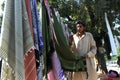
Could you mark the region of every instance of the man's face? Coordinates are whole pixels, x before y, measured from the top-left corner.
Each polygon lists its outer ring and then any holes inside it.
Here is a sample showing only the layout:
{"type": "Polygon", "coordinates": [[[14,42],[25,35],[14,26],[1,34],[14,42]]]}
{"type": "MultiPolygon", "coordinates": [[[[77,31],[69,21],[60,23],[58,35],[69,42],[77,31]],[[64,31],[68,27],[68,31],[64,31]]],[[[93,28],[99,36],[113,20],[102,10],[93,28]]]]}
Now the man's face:
{"type": "Polygon", "coordinates": [[[84,30],[84,26],[82,24],[78,24],[76,25],[77,31],[78,32],[82,33],[84,30]]]}

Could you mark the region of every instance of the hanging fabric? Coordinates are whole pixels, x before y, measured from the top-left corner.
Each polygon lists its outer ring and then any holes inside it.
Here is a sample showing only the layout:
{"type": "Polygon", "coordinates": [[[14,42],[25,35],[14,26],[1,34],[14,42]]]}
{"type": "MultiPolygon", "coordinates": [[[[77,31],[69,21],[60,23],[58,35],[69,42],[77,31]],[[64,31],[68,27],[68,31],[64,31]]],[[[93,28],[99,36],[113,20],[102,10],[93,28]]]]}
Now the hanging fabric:
{"type": "Polygon", "coordinates": [[[31,5],[30,8],[31,6],[32,18],[33,27],[34,37],[34,43],[35,47],[39,52],[39,43],[38,39],[39,41],[38,36],[38,29],[37,24],[38,26],[36,19],[36,13],[35,15],[36,10],[34,9],[36,9],[35,2],[34,1],[36,0],[30,0],[31,5]]]}
{"type": "MultiPolygon", "coordinates": [[[[28,18],[29,16],[30,25],[32,22],[32,25],[30,26],[32,30],[33,34],[34,44],[36,46],[35,53],[36,61],[37,75],[37,79],[40,80],[43,78],[42,70],[43,68],[41,67],[43,67],[42,63],[43,63],[42,59],[43,47],[42,34],[41,30],[40,26],[41,28],[40,24],[38,11],[37,6],[36,0],[26,0],[26,4],[28,13],[28,18]]],[[[27,79],[29,80],[31,78],[27,79]]]]}
{"type": "Polygon", "coordinates": [[[43,44],[42,33],[40,23],[38,10],[36,0],[30,0],[31,5],[32,19],[33,24],[33,28],[34,32],[33,30],[34,34],[34,44],[36,49],[35,53],[36,51],[36,64],[37,62],[36,66],[38,70],[39,70],[38,73],[41,73],[39,71],[42,71],[40,70],[41,68],[40,67],[41,65],[42,67],[41,62],[43,62],[41,58],[42,58],[43,48],[43,44]],[[38,69],[39,67],[40,69],[38,69]]]}
{"type": "Polygon", "coordinates": [[[53,70],[56,80],[64,80],[64,71],[62,70],[60,62],[58,57],[56,51],[52,54],[52,62],[53,70]]]}
{"type": "MultiPolygon", "coordinates": [[[[6,79],[15,80],[25,80],[24,62],[24,54],[29,52],[29,49],[30,51],[32,47],[33,49],[34,44],[31,33],[30,28],[29,22],[28,19],[28,15],[26,13],[26,8],[24,0],[7,0],[5,4],[5,12],[3,16],[2,29],[0,44],[0,56],[4,61],[6,65],[2,67],[2,76],[0,77],[5,78],[1,80],[8,80],[6,79]],[[6,76],[5,72],[6,72],[9,71],[8,74],[10,74],[6,76]],[[6,66],[7,64],[7,67],[4,67],[6,66]]],[[[35,80],[34,78],[33,80],[35,80]]]]}
{"type": "Polygon", "coordinates": [[[36,50],[32,49],[27,53],[26,54],[24,58],[25,72],[25,80],[37,80],[37,75],[36,72],[37,74],[36,69],[36,64],[35,55],[35,51],[36,50]]]}
{"type": "Polygon", "coordinates": [[[43,71],[45,77],[47,78],[47,73],[48,73],[50,69],[52,64],[48,65],[47,61],[48,59],[47,58],[48,54],[50,58],[51,57],[49,53],[50,53],[49,50],[50,52],[50,47],[51,35],[49,29],[49,20],[45,6],[43,3],[42,1],[41,6],[40,10],[41,8],[40,13],[41,17],[40,15],[41,19],[40,21],[41,21],[42,30],[43,44],[44,44],[43,47],[43,53],[44,67],[44,71],[43,69],[44,73],[43,71]]]}
{"type": "Polygon", "coordinates": [[[32,14],[31,7],[30,0],[25,0],[25,3],[28,16],[30,27],[31,33],[32,31],[33,41],[34,39],[33,26],[32,22],[33,24],[32,19],[32,14]]]}
{"type": "Polygon", "coordinates": [[[39,15],[37,5],[36,0],[30,0],[31,4],[32,18],[33,22],[32,20],[33,24],[34,33],[35,37],[34,35],[35,41],[36,42],[34,42],[37,50],[39,50],[42,55],[43,43],[42,36],[42,32],[40,26],[41,28],[40,24],[39,15]]]}
{"type": "Polygon", "coordinates": [[[106,25],[108,32],[108,34],[109,38],[112,51],[112,55],[117,56],[118,54],[117,55],[117,50],[114,39],[110,26],[107,16],[107,13],[105,13],[105,19],[106,25]]]}
{"type": "MultiPolygon", "coordinates": [[[[64,80],[64,72],[61,66],[61,64],[59,58],[58,58],[56,50],[52,53],[52,69],[55,76],[56,80],[64,80]]],[[[50,24],[49,22],[50,26],[50,28],[52,37],[52,41],[53,41],[55,40],[53,39],[54,37],[55,32],[53,26],[52,19],[51,21],[51,16],[50,7],[48,3],[48,0],[44,0],[47,11],[48,12],[49,20],[50,24]]],[[[54,47],[55,49],[55,43],[53,42],[54,47]]]]}
{"type": "MultiPolygon", "coordinates": [[[[82,57],[78,56],[75,56],[74,53],[72,53],[66,41],[66,39],[61,26],[57,19],[57,18],[53,9],[52,10],[53,23],[55,34],[54,33],[55,44],[55,48],[58,55],[58,59],[59,58],[62,65],[62,67],[64,70],[73,71],[86,71],[86,64],[84,64],[86,61],[86,59],[82,57]]],[[[41,15],[45,17],[43,18],[42,16],[42,21],[46,21],[41,23],[43,24],[42,27],[42,31],[45,32],[45,33],[43,33],[44,38],[43,42],[44,40],[45,46],[46,44],[47,36],[44,36],[48,34],[46,33],[47,31],[49,27],[48,28],[46,27],[48,23],[49,20],[48,19],[49,15],[48,17],[47,13],[48,15],[47,11],[48,11],[45,6],[46,5],[42,4],[42,10],[41,10],[43,15],[41,15]]],[[[51,27],[50,29],[52,29],[51,27]]]]}
{"type": "Polygon", "coordinates": [[[61,26],[66,39],[67,44],[69,45],[69,34],[66,34],[69,32],[65,29],[67,29],[67,27],[63,22],[61,19],[60,15],[57,9],[55,8],[54,7],[55,14],[57,17],[57,19],[61,26]]]}
{"type": "Polygon", "coordinates": [[[56,43],[55,41],[56,50],[57,52],[62,65],[62,67],[64,70],[73,71],[86,71],[86,63],[85,65],[86,59],[84,58],[79,56],[75,56],[73,52],[71,51],[66,41],[65,34],[64,36],[63,30],[60,23],[58,22],[57,18],[53,9],[52,10],[53,20],[53,24],[55,32],[55,36],[56,34],[55,39],[56,43]]]}

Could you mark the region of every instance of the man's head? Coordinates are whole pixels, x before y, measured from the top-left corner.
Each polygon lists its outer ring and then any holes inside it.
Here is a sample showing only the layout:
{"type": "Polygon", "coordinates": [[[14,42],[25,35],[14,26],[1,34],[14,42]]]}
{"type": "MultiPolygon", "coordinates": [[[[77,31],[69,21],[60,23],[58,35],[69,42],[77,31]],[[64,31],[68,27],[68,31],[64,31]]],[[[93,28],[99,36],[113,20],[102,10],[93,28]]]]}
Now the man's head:
{"type": "Polygon", "coordinates": [[[76,22],[76,26],[77,32],[83,33],[85,30],[85,23],[82,21],[80,20],[76,22]]]}

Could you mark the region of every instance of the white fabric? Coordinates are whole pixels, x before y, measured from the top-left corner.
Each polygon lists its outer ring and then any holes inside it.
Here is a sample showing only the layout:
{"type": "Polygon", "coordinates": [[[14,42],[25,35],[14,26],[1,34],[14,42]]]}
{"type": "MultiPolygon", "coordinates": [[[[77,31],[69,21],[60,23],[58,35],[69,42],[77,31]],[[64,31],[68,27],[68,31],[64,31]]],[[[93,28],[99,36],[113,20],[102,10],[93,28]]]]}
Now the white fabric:
{"type": "Polygon", "coordinates": [[[87,69],[88,75],[88,79],[85,79],[85,76],[86,74],[82,73],[76,72],[73,74],[78,75],[79,73],[79,77],[82,75],[84,76],[84,78],[82,79],[82,77],[80,78],[74,79],[74,80],[97,80],[97,74],[95,68],[95,64],[94,59],[96,52],[96,44],[91,33],[87,32],[86,31],[85,35],[81,36],[83,37],[78,37],[75,33],[73,36],[74,41],[72,47],[72,49],[76,55],[81,56],[86,56],[84,55],[88,54],[89,58],[86,58],[87,69]]]}

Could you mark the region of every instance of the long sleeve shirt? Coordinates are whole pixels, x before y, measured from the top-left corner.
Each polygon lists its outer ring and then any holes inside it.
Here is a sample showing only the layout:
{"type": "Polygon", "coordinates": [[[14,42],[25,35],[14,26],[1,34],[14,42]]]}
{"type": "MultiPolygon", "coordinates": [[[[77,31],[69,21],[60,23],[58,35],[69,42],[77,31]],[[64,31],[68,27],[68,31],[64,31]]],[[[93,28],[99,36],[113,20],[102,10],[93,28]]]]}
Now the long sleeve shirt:
{"type": "Polygon", "coordinates": [[[89,57],[94,57],[96,53],[96,44],[94,39],[93,38],[92,34],[88,32],[85,32],[85,34],[81,36],[81,37],[76,35],[75,33],[73,36],[73,42],[71,47],[75,54],[81,56],[85,56],[87,53],[89,57]]]}
{"type": "MultiPolygon", "coordinates": [[[[96,52],[96,48],[97,50],[95,40],[93,38],[92,34],[88,32],[84,32],[86,33],[80,37],[81,36],[77,36],[77,34],[74,34],[73,37],[73,41],[71,47],[72,50],[76,56],[81,56],[85,57],[87,54],[89,58],[86,58],[87,68],[88,75],[88,79],[87,80],[93,80],[97,80],[97,74],[95,68],[95,64],[94,59],[96,52]]],[[[74,76],[78,78],[74,80],[79,80],[79,79],[84,80],[86,80],[85,78],[83,79],[82,78],[81,76],[84,75],[84,72],[78,73],[80,72],[76,72],[73,74],[78,75],[79,75],[79,78],[78,77],[78,76],[74,76]]]]}

